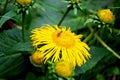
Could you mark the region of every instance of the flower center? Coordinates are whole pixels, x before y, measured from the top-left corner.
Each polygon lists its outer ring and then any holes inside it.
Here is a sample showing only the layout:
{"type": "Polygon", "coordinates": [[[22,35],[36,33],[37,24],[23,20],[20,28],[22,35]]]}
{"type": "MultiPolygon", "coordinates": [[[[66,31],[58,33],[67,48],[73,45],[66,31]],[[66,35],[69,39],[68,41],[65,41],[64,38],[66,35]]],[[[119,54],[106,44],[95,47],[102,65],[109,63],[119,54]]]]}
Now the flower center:
{"type": "Polygon", "coordinates": [[[53,40],[57,45],[68,48],[74,46],[75,42],[74,38],[72,34],[68,32],[64,32],[60,31],[61,32],[56,32],[56,34],[53,34],[53,40]]]}

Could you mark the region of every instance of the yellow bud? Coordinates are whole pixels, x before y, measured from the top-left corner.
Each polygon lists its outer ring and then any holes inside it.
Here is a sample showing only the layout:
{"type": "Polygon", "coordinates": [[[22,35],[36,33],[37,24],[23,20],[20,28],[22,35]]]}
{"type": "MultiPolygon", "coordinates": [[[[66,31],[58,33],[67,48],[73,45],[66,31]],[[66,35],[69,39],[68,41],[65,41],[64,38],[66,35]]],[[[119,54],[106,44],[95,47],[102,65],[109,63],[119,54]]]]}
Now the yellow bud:
{"type": "Polygon", "coordinates": [[[104,10],[99,10],[97,14],[100,20],[106,23],[113,23],[114,21],[114,16],[112,12],[111,13],[110,9],[102,9],[104,10]]]}
{"type": "Polygon", "coordinates": [[[78,3],[82,0],[71,0],[73,2],[78,3]]]}
{"type": "Polygon", "coordinates": [[[60,76],[66,78],[72,75],[73,69],[74,69],[73,66],[70,65],[69,62],[63,61],[59,61],[61,62],[56,63],[55,68],[56,73],[60,76]]]}
{"type": "Polygon", "coordinates": [[[44,56],[39,53],[41,52],[37,51],[31,55],[31,59],[33,62],[34,63],[38,65],[39,65],[43,62],[44,58],[44,56]]]}
{"type": "Polygon", "coordinates": [[[33,1],[31,0],[16,0],[19,4],[24,5],[29,4],[33,1]]]}

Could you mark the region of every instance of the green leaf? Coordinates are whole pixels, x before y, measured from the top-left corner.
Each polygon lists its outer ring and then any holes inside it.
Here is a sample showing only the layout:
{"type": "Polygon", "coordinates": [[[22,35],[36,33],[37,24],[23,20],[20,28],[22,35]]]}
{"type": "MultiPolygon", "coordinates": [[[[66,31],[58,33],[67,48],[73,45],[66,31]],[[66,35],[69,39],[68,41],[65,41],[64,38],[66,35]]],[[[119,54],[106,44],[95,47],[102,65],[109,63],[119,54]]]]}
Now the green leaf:
{"type": "Polygon", "coordinates": [[[104,48],[97,47],[93,47],[92,45],[90,52],[91,54],[91,58],[84,64],[80,67],[76,67],[75,70],[75,75],[77,75],[81,73],[81,74],[86,72],[88,70],[92,69],[98,62],[99,61],[106,55],[110,52],[104,48]]]}
{"type": "MultiPolygon", "coordinates": [[[[62,2],[59,0],[54,0],[50,1],[52,0],[49,0],[45,1],[42,3],[45,10],[40,12],[39,17],[38,15],[33,17],[30,25],[30,30],[36,27],[39,27],[45,24],[53,25],[57,25],[61,19],[67,9],[66,4],[62,2]]],[[[63,26],[70,27],[71,27],[71,30],[74,30],[83,28],[86,17],[86,16],[81,13],[78,15],[74,15],[74,12],[71,10],[70,14],[69,12],[68,14],[65,18],[61,25],[63,26]]]]}
{"type": "Polygon", "coordinates": [[[17,29],[12,29],[10,30],[5,31],[1,33],[0,34],[0,46],[1,44],[0,49],[0,77],[16,76],[17,75],[24,71],[26,69],[25,60],[26,60],[23,54],[24,53],[28,54],[28,52],[31,52],[33,50],[31,45],[30,42],[27,42],[23,43],[22,40],[21,30],[17,29]]]}
{"type": "Polygon", "coordinates": [[[90,18],[89,19],[88,18],[84,24],[84,26],[89,25],[87,24],[93,23],[94,19],[90,18]]]}
{"type": "Polygon", "coordinates": [[[63,16],[61,14],[62,10],[60,10],[64,8],[62,7],[66,5],[65,4],[61,4],[63,3],[59,0],[45,0],[43,1],[44,2],[40,1],[43,8],[44,6],[44,10],[40,11],[41,12],[37,14],[40,14],[35,16],[35,14],[33,18],[31,18],[32,20],[30,26],[30,30],[36,27],[39,27],[45,24],[55,25],[58,24],[59,20],[60,22],[60,18],[59,17],[63,16]]]}
{"type": "Polygon", "coordinates": [[[29,42],[18,42],[18,43],[14,45],[14,46],[10,48],[6,51],[5,52],[6,54],[10,53],[23,52],[32,52],[33,50],[32,44],[29,42]]]}
{"type": "MultiPolygon", "coordinates": [[[[36,27],[39,27],[45,24],[53,25],[57,25],[63,16],[65,12],[67,9],[66,4],[62,2],[59,0],[54,0],[50,1],[52,0],[48,0],[46,1],[45,1],[42,3],[45,10],[40,12],[39,16],[35,16],[34,19],[33,17],[30,25],[30,30],[36,27]],[[53,4],[54,3],[56,4],[53,4]]],[[[87,17],[83,13],[79,13],[76,15],[75,15],[73,10],[71,10],[65,18],[61,25],[62,26],[66,26],[67,28],[70,27],[72,31],[76,31],[75,30],[84,28],[84,23],[87,17]]]]}
{"type": "Polygon", "coordinates": [[[86,18],[84,17],[86,16],[78,16],[76,17],[70,17],[62,23],[64,24],[62,25],[66,25],[67,27],[71,27],[71,30],[75,31],[76,30],[81,29],[85,27],[84,24],[86,18]]]}
{"type": "MultiPolygon", "coordinates": [[[[21,53],[16,53],[16,54],[5,56],[7,55],[0,56],[0,77],[14,76],[18,74],[19,73],[24,70],[24,66],[20,66],[23,65],[24,61],[23,57],[21,53]]],[[[1,54],[1,53],[0,52],[0,54],[1,54]]]]}
{"type": "Polygon", "coordinates": [[[8,12],[2,16],[2,18],[0,20],[0,29],[4,23],[8,20],[17,15],[16,14],[14,11],[10,11],[8,12]]]}
{"type": "Polygon", "coordinates": [[[0,52],[4,52],[3,53],[6,51],[8,50],[6,49],[12,48],[16,43],[17,45],[17,43],[22,41],[22,38],[21,31],[17,29],[12,29],[14,30],[8,30],[1,33],[0,34],[0,46],[1,44],[0,48],[0,52]]]}
{"type": "MultiPolygon", "coordinates": [[[[32,42],[22,42],[21,30],[15,29],[11,30],[5,31],[4,32],[0,34],[0,43],[1,47],[0,45],[0,51],[3,52],[8,55],[9,53],[9,55],[16,52],[27,52],[25,51],[31,52],[33,49],[31,43],[32,42]],[[7,47],[7,51],[6,49],[7,47]]],[[[25,36],[28,37],[30,36],[25,36]]],[[[27,41],[29,41],[28,39],[27,41]]]]}

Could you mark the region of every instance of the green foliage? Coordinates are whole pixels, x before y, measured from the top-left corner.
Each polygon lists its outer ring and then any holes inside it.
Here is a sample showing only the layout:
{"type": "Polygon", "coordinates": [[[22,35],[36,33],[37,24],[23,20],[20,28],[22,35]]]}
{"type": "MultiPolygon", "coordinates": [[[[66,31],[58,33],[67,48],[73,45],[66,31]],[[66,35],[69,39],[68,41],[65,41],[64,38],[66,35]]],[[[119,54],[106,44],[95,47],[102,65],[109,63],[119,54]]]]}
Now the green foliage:
{"type": "Polygon", "coordinates": [[[6,55],[0,56],[0,73],[1,71],[0,76],[2,77],[13,76],[17,75],[23,71],[24,70],[24,66],[22,66],[24,62],[24,60],[21,54],[20,53],[16,53],[16,54],[5,56],[6,55]]]}
{"type": "Polygon", "coordinates": [[[80,67],[76,67],[75,71],[75,75],[79,75],[80,73],[84,73],[88,70],[94,67],[98,62],[100,60],[106,55],[110,52],[104,48],[100,48],[98,47],[92,46],[90,51],[92,59],[91,57],[91,59],[86,62],[88,63],[86,63],[80,67]]]}
{"type": "Polygon", "coordinates": [[[8,20],[17,15],[14,11],[10,11],[8,12],[5,14],[4,14],[0,20],[0,29],[4,23],[8,20]]]}
{"type": "Polygon", "coordinates": [[[1,33],[0,34],[0,46],[1,44],[0,49],[0,77],[15,76],[19,74],[25,70],[25,60],[24,55],[28,54],[29,51],[30,53],[32,49],[33,49],[29,42],[25,43],[21,42],[21,31],[18,29],[14,29],[12,30],[5,31],[1,33]],[[25,54],[22,53],[24,52],[25,54]],[[25,53],[26,52],[28,53],[25,53]]]}
{"type": "MultiPolygon", "coordinates": [[[[56,80],[56,78],[59,80],[64,80],[64,78],[62,78],[56,75],[54,69],[54,65],[50,68],[48,64],[44,66],[43,67],[44,63],[38,67],[37,67],[31,64],[29,60],[29,56],[34,52],[34,48],[32,46],[30,38],[31,30],[37,27],[39,27],[45,24],[56,25],[58,24],[67,9],[68,4],[63,2],[63,0],[34,0],[32,5],[27,9],[26,14],[24,19],[25,33],[25,41],[27,42],[23,42],[22,37],[22,31],[21,27],[23,22],[22,21],[21,14],[17,13],[19,10],[15,4],[15,0],[9,0],[4,11],[5,6],[5,2],[8,0],[0,0],[0,29],[5,27],[9,27],[11,24],[4,23],[8,20],[11,19],[15,21],[14,23],[16,27],[15,29],[5,30],[3,30],[0,34],[0,80],[9,80],[9,78],[12,80],[56,80]],[[3,24],[7,24],[7,26],[3,26],[3,24]]],[[[90,48],[91,58],[87,60],[87,62],[81,66],[80,67],[76,67],[72,78],[68,78],[68,80],[111,80],[111,78],[116,78],[116,80],[120,80],[120,63],[119,59],[112,54],[112,52],[117,54],[120,55],[119,44],[120,44],[119,21],[120,21],[119,8],[120,1],[116,0],[104,0],[106,1],[100,0],[83,0],[83,1],[78,9],[78,7],[73,10],[73,9],[68,13],[61,25],[64,26],[70,27],[72,31],[76,32],[76,34],[82,33],[84,37],[83,36],[83,41],[87,38],[86,43],[91,46],[90,48]],[[115,22],[116,23],[111,25],[107,24],[103,24],[103,22],[100,22],[99,18],[97,17],[96,13],[99,9],[103,9],[104,8],[110,8],[114,13],[116,18],[115,22]],[[99,37],[99,38],[103,40],[107,45],[107,47],[103,47],[100,42],[96,36],[96,32],[99,37]],[[110,49],[114,50],[116,51],[110,51],[112,50],[110,49]]]]}

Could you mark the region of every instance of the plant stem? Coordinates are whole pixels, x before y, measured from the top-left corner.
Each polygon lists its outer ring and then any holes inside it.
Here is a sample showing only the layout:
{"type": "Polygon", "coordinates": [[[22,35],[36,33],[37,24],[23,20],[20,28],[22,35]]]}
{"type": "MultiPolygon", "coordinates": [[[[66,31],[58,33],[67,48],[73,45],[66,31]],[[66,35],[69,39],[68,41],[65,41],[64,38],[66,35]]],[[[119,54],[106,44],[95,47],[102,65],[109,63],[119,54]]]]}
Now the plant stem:
{"type": "Polygon", "coordinates": [[[88,26],[88,28],[89,28],[91,32],[83,41],[84,43],[85,41],[85,43],[93,37],[96,32],[98,28],[97,27],[93,29],[92,30],[91,26],[88,26]]]}
{"type": "Polygon", "coordinates": [[[97,34],[96,32],[95,36],[100,43],[108,50],[113,53],[113,55],[117,57],[119,59],[120,59],[120,55],[119,55],[112,49],[100,38],[97,34]]]}
{"type": "Polygon", "coordinates": [[[93,37],[96,31],[96,29],[92,30],[94,29],[90,30],[92,32],[82,41],[86,43],[88,41],[93,37]]]}
{"type": "Polygon", "coordinates": [[[93,37],[94,33],[95,32],[91,32],[83,41],[84,43],[85,41],[85,43],[93,37]]]}
{"type": "Polygon", "coordinates": [[[63,21],[64,20],[66,16],[69,12],[71,9],[71,7],[68,7],[66,11],[61,19],[58,24],[59,27],[63,21]]]}
{"type": "MultiPolygon", "coordinates": [[[[113,53],[113,55],[117,57],[119,59],[120,59],[120,55],[119,55],[112,49],[99,37],[97,33],[94,34],[94,35],[101,44],[108,50],[113,53]]],[[[93,29],[90,27],[88,27],[92,33],[93,29]]]]}
{"type": "Polygon", "coordinates": [[[25,25],[24,27],[25,15],[26,13],[24,9],[22,12],[22,39],[24,43],[25,41],[25,25]]]}

